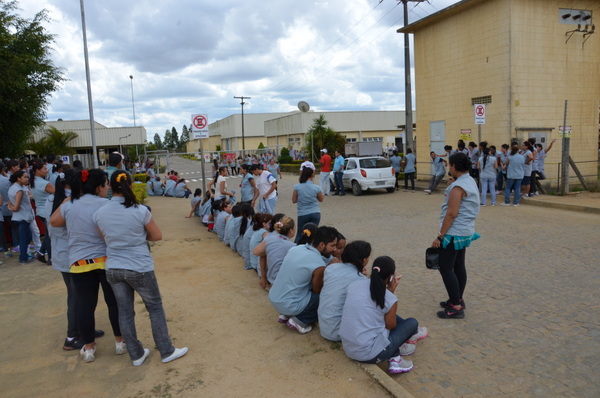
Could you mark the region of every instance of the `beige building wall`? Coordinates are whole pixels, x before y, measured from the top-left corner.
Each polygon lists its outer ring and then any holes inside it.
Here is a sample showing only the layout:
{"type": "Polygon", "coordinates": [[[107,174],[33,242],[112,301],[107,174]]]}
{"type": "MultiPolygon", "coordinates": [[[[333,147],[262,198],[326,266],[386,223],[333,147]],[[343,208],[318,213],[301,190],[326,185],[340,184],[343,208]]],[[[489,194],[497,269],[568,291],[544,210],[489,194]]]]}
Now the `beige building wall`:
{"type": "MultiPolygon", "coordinates": [[[[546,133],[549,141],[559,137],[559,126],[563,124],[564,100],[570,100],[566,123],[573,127],[570,154],[576,162],[591,161],[580,164],[583,174],[592,175],[596,173],[600,92],[600,38],[598,34],[591,35],[584,44],[583,33],[576,32],[567,43],[565,33],[578,27],[559,23],[559,8],[568,6],[556,0],[465,0],[408,26],[405,30],[414,34],[416,107],[419,111],[415,122],[419,127],[417,153],[418,162],[429,162],[428,154],[431,146],[430,130],[433,121],[445,126],[445,141],[455,147],[463,129],[471,129],[473,141],[478,141],[478,126],[475,122],[472,98],[491,97],[491,102],[486,104],[486,123],[481,126],[481,139],[498,146],[515,138],[522,140],[533,134],[546,133]]],[[[561,152],[561,143],[559,138],[547,158],[548,171],[555,183],[561,152]]],[[[600,1],[593,1],[580,4],[591,8],[594,18],[600,17],[600,1]]],[[[430,168],[421,168],[426,174],[430,168]]]]}

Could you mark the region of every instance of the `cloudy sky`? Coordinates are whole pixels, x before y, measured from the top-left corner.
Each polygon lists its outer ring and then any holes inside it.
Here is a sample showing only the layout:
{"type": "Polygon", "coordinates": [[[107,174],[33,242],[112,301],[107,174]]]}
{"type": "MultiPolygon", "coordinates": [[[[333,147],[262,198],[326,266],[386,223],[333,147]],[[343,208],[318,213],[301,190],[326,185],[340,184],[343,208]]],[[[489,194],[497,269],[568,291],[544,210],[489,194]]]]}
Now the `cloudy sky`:
{"type": "MultiPolygon", "coordinates": [[[[143,125],[147,129],[149,140],[174,126],[180,131],[183,124],[189,125],[192,113],[206,113],[210,123],[241,111],[240,102],[234,96],[249,96],[243,111],[249,113],[296,111],[298,101],[307,101],[315,111],[386,110],[404,109],[403,39],[396,31],[403,23],[402,5],[395,0],[323,0],[319,1],[263,0],[140,0],[132,1],[114,0],[88,1],[85,7],[95,120],[109,127],[133,126],[132,91],[133,85],[136,125],[143,125]]],[[[31,17],[44,6],[52,19],[46,28],[56,35],[54,58],[57,66],[63,67],[68,80],[52,97],[47,120],[89,119],[88,109],[79,0],[20,0],[21,15],[31,17]]],[[[409,3],[409,22],[414,22],[459,0],[432,0],[428,2],[409,3]]]]}

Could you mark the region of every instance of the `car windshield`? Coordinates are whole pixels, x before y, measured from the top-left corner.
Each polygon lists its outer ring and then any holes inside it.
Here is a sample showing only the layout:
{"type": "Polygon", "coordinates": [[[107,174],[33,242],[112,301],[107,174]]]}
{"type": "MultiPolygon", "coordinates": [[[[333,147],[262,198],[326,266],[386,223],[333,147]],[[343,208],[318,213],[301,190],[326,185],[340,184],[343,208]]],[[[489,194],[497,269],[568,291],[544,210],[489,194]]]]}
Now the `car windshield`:
{"type": "Polygon", "coordinates": [[[363,168],[367,169],[380,168],[384,168],[391,167],[389,161],[383,158],[369,158],[365,159],[360,159],[360,167],[363,168]]]}

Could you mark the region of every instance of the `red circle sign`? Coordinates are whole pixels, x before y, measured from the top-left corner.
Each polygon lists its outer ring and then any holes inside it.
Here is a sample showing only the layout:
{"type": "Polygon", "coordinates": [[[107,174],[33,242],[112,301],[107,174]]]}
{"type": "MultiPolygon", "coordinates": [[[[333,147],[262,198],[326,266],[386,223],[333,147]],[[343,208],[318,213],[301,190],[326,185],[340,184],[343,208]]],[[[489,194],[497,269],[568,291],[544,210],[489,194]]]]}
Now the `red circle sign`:
{"type": "Polygon", "coordinates": [[[206,127],[207,123],[207,119],[202,115],[197,115],[193,120],[193,125],[198,129],[202,129],[206,127]]]}
{"type": "Polygon", "coordinates": [[[484,106],[480,105],[479,104],[476,108],[476,112],[477,116],[483,116],[485,114],[485,110],[484,106]]]}

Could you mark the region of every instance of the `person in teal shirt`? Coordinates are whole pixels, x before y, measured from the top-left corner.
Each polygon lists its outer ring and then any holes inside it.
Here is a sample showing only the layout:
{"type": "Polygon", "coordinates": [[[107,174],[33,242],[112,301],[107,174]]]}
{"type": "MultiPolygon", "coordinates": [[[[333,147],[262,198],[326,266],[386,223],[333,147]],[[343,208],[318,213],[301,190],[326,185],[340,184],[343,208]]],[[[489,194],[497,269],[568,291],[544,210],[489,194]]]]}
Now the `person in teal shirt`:
{"type": "Polygon", "coordinates": [[[408,189],[408,180],[411,179],[411,188],[412,192],[415,192],[415,184],[414,179],[416,171],[415,164],[416,166],[416,156],[412,153],[412,149],[408,147],[404,160],[404,191],[406,192],[408,189]]]}
{"type": "Polygon", "coordinates": [[[345,192],[342,179],[343,175],[344,164],[345,158],[341,155],[340,151],[336,150],[335,155],[334,167],[333,167],[335,183],[336,186],[334,195],[344,196],[345,192]]]}

